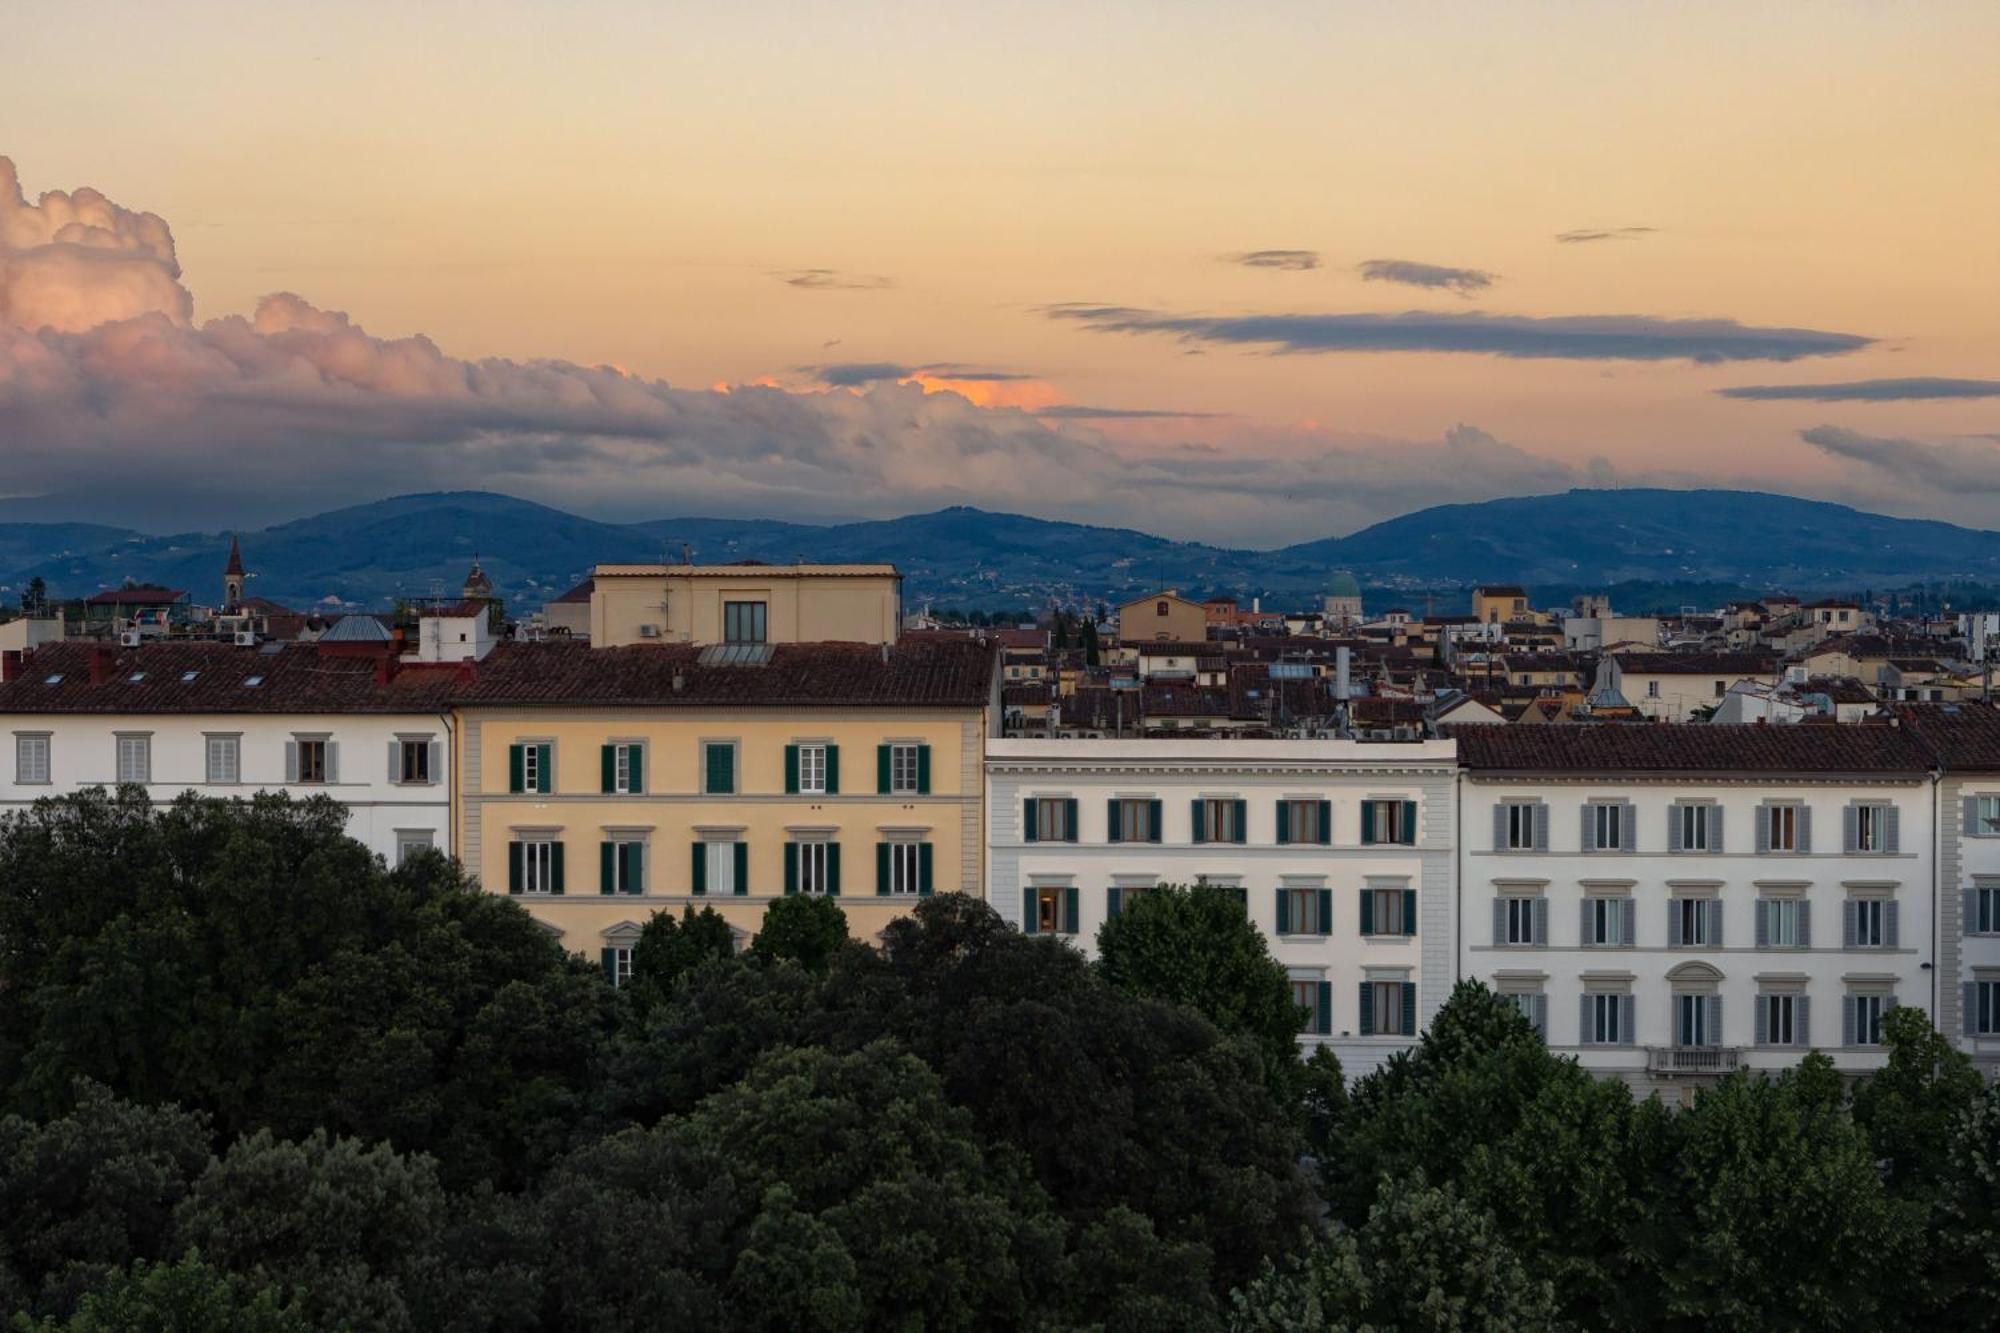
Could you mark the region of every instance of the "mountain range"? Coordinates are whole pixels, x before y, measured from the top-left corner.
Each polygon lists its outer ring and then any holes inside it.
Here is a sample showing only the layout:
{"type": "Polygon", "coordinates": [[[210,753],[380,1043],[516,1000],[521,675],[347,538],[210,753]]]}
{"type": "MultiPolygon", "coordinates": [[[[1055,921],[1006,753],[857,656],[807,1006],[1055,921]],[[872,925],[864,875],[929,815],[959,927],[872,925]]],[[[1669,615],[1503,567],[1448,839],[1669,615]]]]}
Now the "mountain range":
{"type": "Polygon", "coordinates": [[[0,512],[0,591],[13,592],[40,576],[54,595],[82,595],[131,580],[189,589],[198,601],[215,600],[230,538],[237,535],[253,577],[250,593],[303,608],[316,603],[378,604],[457,589],[475,557],[511,603],[526,609],[562,593],[601,562],[679,559],[685,550],[701,561],[892,561],[904,572],[906,602],[968,608],[1037,607],[1053,595],[1067,602],[1116,601],[1168,586],[1191,596],[1226,594],[1298,606],[1315,598],[1335,570],[1350,570],[1377,601],[1426,590],[1449,591],[1480,582],[1517,582],[1545,592],[1627,584],[1715,584],[1748,590],[1855,591],[1937,581],[2000,584],[2000,533],[1873,514],[1825,502],[1741,490],[1589,490],[1434,507],[1385,520],[1355,533],[1263,551],[1230,549],[1142,533],[958,507],[893,519],[833,524],[692,517],[608,524],[514,497],[478,491],[403,495],[246,532],[154,535],[88,521],[64,510],[37,519],[33,501],[10,500],[0,512]]]}

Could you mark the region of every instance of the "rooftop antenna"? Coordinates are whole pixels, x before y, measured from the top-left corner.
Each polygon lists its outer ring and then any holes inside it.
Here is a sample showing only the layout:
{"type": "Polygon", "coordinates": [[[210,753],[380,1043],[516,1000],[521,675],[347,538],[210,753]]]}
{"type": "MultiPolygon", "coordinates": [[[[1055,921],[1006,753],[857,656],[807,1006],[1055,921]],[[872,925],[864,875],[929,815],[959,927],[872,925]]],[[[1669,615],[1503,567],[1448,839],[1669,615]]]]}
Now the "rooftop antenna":
{"type": "Polygon", "coordinates": [[[691,566],[693,562],[691,548],[691,544],[684,542],[682,544],[682,564],[691,566]]]}

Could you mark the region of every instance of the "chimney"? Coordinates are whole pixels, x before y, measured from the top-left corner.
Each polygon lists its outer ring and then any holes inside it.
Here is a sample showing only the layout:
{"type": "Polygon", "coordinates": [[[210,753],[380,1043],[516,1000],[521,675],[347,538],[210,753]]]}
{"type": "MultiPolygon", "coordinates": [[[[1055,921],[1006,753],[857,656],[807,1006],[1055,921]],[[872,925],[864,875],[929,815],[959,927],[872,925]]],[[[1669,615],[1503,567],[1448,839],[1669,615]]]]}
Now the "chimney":
{"type": "Polygon", "coordinates": [[[24,669],[25,654],[20,650],[0,651],[0,684],[20,677],[24,669]]]}
{"type": "Polygon", "coordinates": [[[103,645],[92,645],[89,651],[90,684],[99,685],[106,683],[113,673],[114,654],[110,647],[103,645]]]}
{"type": "Polygon", "coordinates": [[[672,688],[675,693],[681,693],[685,687],[685,677],[683,673],[677,670],[672,678],[672,688]]]}
{"type": "Polygon", "coordinates": [[[377,686],[385,686],[390,683],[398,672],[400,664],[399,660],[394,654],[383,654],[376,659],[375,682],[377,686]]]}

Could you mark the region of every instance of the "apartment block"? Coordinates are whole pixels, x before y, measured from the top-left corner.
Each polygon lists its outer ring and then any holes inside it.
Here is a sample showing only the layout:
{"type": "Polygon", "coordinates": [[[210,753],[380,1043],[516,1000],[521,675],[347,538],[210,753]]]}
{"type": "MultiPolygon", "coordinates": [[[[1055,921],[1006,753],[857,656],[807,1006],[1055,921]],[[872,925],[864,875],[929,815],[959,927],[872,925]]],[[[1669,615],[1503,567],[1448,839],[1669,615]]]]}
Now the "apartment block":
{"type": "Polygon", "coordinates": [[[1030,933],[1056,934],[1090,955],[1102,924],[1156,885],[1206,883],[1235,891],[1290,976],[1306,1020],[1303,1041],[1332,1046],[1350,1073],[1363,1073],[1410,1043],[1447,997],[1454,979],[1454,854],[1456,763],[1451,742],[1374,743],[1334,740],[1181,740],[1163,737],[1144,741],[995,739],[986,746],[987,895],[995,910],[1030,933]]]}
{"type": "Polygon", "coordinates": [[[598,648],[654,642],[698,646],[725,644],[750,645],[825,642],[894,643],[900,626],[900,575],[892,564],[780,565],[744,561],[730,564],[606,564],[594,568],[589,596],[589,640],[598,648]]]}

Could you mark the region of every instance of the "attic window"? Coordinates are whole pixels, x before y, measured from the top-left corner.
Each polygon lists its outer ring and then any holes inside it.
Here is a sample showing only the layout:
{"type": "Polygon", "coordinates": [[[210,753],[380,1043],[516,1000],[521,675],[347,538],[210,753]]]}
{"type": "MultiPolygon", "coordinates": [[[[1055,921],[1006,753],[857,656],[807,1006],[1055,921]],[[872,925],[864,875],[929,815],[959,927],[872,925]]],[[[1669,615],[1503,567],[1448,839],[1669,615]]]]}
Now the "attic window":
{"type": "Polygon", "coordinates": [[[64,678],[62,673],[56,673],[46,677],[45,684],[52,685],[60,684],[64,678]]]}
{"type": "Polygon", "coordinates": [[[264,679],[263,675],[254,675],[245,678],[243,685],[247,688],[253,688],[261,685],[264,679]]]}

